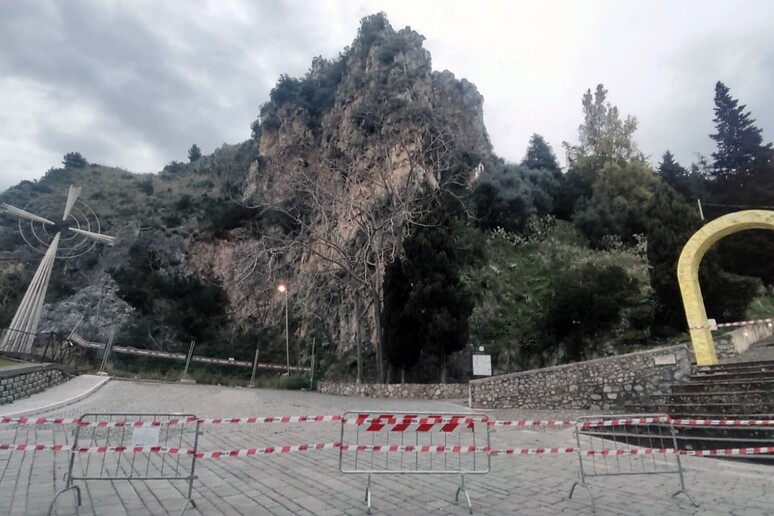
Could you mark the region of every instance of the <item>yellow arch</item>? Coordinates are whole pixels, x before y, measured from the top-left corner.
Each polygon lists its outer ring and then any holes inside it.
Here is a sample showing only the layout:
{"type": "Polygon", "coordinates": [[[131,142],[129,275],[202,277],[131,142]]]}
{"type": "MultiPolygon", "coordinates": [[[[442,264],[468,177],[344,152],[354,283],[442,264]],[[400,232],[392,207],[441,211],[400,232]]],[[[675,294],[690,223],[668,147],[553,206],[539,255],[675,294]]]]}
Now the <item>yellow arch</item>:
{"type": "Polygon", "coordinates": [[[774,230],[774,211],[758,210],[748,210],[729,214],[714,220],[707,224],[694,234],[684,247],[678,262],[678,278],[693,346],[698,366],[717,364],[717,357],[711,333],[708,326],[707,317],[698,278],[699,265],[707,250],[720,239],[737,232],[752,229],[767,229],[774,230]]]}

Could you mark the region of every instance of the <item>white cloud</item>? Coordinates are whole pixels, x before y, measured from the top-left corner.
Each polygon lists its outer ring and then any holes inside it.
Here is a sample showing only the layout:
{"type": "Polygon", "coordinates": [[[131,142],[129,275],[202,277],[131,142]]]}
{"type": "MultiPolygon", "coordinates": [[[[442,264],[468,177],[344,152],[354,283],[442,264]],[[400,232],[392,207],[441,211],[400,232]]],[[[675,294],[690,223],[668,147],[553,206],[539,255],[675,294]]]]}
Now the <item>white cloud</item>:
{"type": "Polygon", "coordinates": [[[520,160],[532,132],[543,133],[563,162],[562,140],[574,141],[581,118],[580,100],[583,92],[601,82],[608,88],[610,100],[624,113],[640,118],[639,145],[655,162],[668,147],[687,165],[695,152],[711,153],[713,83],[722,79],[751,111],[769,140],[774,130],[774,107],[767,94],[774,75],[774,48],[770,28],[774,15],[774,2],[654,1],[644,3],[601,1],[546,1],[542,2],[393,0],[265,1],[232,0],[107,2],[77,0],[61,4],[33,0],[0,4],[0,123],[0,190],[24,178],[35,179],[60,162],[64,152],[79,151],[91,160],[136,171],[158,171],[171,160],[184,160],[187,148],[196,141],[206,153],[224,143],[246,140],[260,106],[280,74],[303,75],[315,55],[333,57],[353,40],[361,17],[385,10],[396,29],[408,25],[425,36],[436,69],[447,69],[475,83],[485,98],[485,119],[496,152],[510,160],[520,160]]]}

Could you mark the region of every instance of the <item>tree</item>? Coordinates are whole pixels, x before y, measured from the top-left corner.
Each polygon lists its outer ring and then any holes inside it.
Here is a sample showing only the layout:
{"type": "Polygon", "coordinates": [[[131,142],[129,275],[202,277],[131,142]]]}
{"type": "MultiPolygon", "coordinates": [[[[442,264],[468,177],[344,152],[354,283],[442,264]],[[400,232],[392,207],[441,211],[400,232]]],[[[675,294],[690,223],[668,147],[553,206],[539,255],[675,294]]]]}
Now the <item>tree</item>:
{"type": "Polygon", "coordinates": [[[500,227],[508,231],[517,232],[522,231],[526,222],[531,216],[545,216],[553,210],[553,198],[560,185],[554,171],[547,169],[529,169],[522,165],[495,165],[484,170],[477,181],[473,194],[474,207],[479,226],[485,229],[493,229],[500,227]]]}
{"type": "Polygon", "coordinates": [[[583,204],[581,200],[590,198],[592,194],[592,186],[595,182],[600,171],[609,164],[616,164],[623,167],[633,159],[645,160],[633,139],[633,135],[637,128],[637,119],[629,115],[622,120],[618,109],[607,101],[607,91],[600,83],[592,96],[590,88],[584,95],[582,101],[584,121],[579,127],[579,143],[575,146],[563,141],[570,168],[562,179],[562,184],[555,203],[555,215],[560,218],[570,220],[577,207],[583,204]]]}
{"type": "Polygon", "coordinates": [[[624,308],[631,308],[637,301],[638,284],[636,279],[629,276],[623,268],[616,265],[601,267],[588,263],[578,268],[565,271],[557,278],[553,285],[553,293],[546,308],[545,323],[547,333],[554,335],[569,360],[575,361],[587,358],[599,343],[600,336],[619,325],[624,308]]]}
{"type": "Polygon", "coordinates": [[[622,163],[609,163],[599,171],[592,187],[592,197],[578,210],[573,218],[574,223],[593,243],[599,243],[606,235],[617,235],[623,242],[633,243],[634,235],[646,233],[646,208],[656,186],[657,177],[647,164],[639,160],[622,163]]]}
{"type": "Polygon", "coordinates": [[[193,163],[199,160],[202,156],[201,150],[200,149],[197,144],[194,143],[190,149],[189,149],[188,153],[189,163],[193,163]]]}
{"type": "Polygon", "coordinates": [[[405,373],[407,369],[416,365],[420,358],[422,347],[422,340],[420,336],[420,326],[415,315],[406,309],[411,295],[411,285],[403,270],[401,259],[397,259],[387,267],[384,277],[384,303],[381,317],[385,344],[385,355],[390,364],[400,370],[401,383],[405,383],[405,373]]]}
{"type": "Polygon", "coordinates": [[[535,133],[531,136],[525,156],[521,163],[523,167],[536,170],[547,170],[554,173],[557,177],[561,175],[561,171],[555,155],[551,147],[540,134],[535,133]]]}
{"type": "Polygon", "coordinates": [[[598,84],[593,96],[589,88],[584,95],[582,101],[584,121],[579,127],[579,145],[563,144],[568,154],[568,160],[572,163],[582,158],[593,158],[593,162],[598,165],[613,161],[627,161],[641,156],[633,139],[633,135],[637,128],[638,123],[636,117],[628,116],[622,120],[618,109],[607,101],[607,91],[602,84],[598,84]]]}
{"type": "Polygon", "coordinates": [[[467,343],[469,332],[468,320],[474,308],[473,295],[460,279],[461,258],[455,247],[454,220],[445,212],[433,214],[417,226],[416,232],[404,241],[403,271],[411,287],[406,309],[416,320],[418,327],[418,336],[423,344],[423,350],[438,357],[441,363],[441,382],[446,383],[448,355],[463,349],[467,343]]]}
{"type": "Polygon", "coordinates": [[[83,168],[88,165],[88,161],[78,152],[71,152],[64,155],[63,162],[65,168],[83,168]]]}
{"type": "Polygon", "coordinates": [[[717,150],[712,153],[713,162],[711,172],[715,180],[724,181],[732,181],[738,186],[742,185],[760,170],[771,166],[772,156],[772,144],[763,144],[761,129],[756,127],[749,111],[745,112],[746,105],[739,105],[738,100],[731,97],[729,88],[719,81],[715,85],[715,117],[716,133],[709,135],[717,143],[717,150]]]}
{"type": "Polygon", "coordinates": [[[650,278],[654,296],[654,312],[655,334],[667,335],[675,331],[685,330],[686,320],[677,275],[677,262],[684,246],[690,238],[701,226],[697,210],[687,204],[685,200],[667,184],[660,183],[656,188],[646,210],[648,248],[647,255],[650,268],[650,278]]]}

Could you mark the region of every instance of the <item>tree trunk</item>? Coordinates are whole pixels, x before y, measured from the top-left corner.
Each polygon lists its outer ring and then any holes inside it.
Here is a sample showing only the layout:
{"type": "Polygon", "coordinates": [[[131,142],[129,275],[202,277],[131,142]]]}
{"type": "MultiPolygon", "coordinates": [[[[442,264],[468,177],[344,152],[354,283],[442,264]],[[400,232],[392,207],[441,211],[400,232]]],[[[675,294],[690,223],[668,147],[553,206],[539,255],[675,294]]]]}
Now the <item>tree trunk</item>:
{"type": "Polygon", "coordinates": [[[360,327],[360,303],[358,298],[356,295],[354,300],[355,324],[355,342],[357,366],[357,374],[356,383],[361,385],[363,373],[362,354],[361,336],[360,327]]]}
{"type": "Polygon", "coordinates": [[[377,337],[376,353],[377,367],[377,381],[380,383],[384,383],[384,360],[383,358],[384,340],[381,322],[381,301],[379,291],[375,289],[372,289],[372,294],[374,310],[374,320],[377,337]]]}
{"type": "Polygon", "coordinates": [[[406,370],[405,366],[402,366],[401,369],[401,384],[405,384],[405,374],[406,370]]]}
{"type": "Polygon", "coordinates": [[[442,384],[446,384],[447,378],[447,358],[444,354],[441,359],[441,382],[442,384]]]}

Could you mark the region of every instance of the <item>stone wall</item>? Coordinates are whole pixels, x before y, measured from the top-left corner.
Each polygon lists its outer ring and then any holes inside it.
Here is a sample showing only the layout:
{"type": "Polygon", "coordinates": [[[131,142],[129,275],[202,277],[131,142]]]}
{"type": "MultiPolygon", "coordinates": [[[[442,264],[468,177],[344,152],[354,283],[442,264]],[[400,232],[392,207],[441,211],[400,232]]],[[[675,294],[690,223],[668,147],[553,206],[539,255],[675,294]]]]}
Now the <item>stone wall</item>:
{"type": "Polygon", "coordinates": [[[468,399],[468,384],[347,384],[320,382],[317,387],[318,392],[325,394],[359,397],[388,398],[427,399],[468,399]]]}
{"type": "Polygon", "coordinates": [[[720,336],[714,337],[717,356],[719,359],[724,358],[729,358],[745,352],[755,343],[771,336],[774,332],[774,328],[768,324],[761,324],[759,325],[752,325],[740,328],[720,336]]]}
{"type": "Polygon", "coordinates": [[[691,371],[690,355],[687,345],[678,345],[611,357],[470,381],[470,406],[478,408],[580,409],[605,410],[630,409],[640,404],[648,404],[649,397],[669,394],[669,385],[685,382],[691,371]]]}
{"type": "Polygon", "coordinates": [[[40,364],[30,365],[24,364],[0,369],[0,406],[45,390],[66,380],[68,376],[60,365],[54,364],[40,364]]]}

